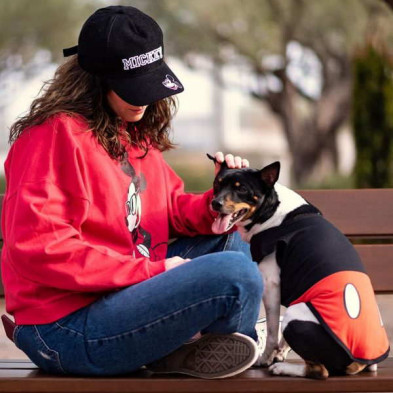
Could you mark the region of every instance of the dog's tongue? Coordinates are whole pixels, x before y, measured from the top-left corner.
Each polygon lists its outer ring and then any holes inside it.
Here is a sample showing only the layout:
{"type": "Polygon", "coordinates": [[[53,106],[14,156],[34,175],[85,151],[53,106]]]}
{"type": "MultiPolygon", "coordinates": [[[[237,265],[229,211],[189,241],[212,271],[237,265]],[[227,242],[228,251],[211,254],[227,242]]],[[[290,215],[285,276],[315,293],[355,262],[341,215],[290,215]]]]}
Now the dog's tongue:
{"type": "Polygon", "coordinates": [[[219,215],[213,223],[212,226],[212,231],[217,234],[221,234],[227,231],[231,217],[231,215],[230,214],[226,215],[222,214],[219,214],[219,215]]]}

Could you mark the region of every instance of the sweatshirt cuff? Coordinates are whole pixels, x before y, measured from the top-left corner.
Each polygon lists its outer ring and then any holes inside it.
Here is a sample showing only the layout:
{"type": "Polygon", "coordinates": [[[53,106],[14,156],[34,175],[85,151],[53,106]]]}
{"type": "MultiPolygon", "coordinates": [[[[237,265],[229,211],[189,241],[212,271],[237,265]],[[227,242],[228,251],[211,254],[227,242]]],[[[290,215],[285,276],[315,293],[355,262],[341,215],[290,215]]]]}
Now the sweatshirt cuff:
{"type": "Polygon", "coordinates": [[[152,277],[159,274],[164,272],[165,270],[165,259],[157,261],[150,261],[148,264],[148,266],[150,277],[152,277]]]}

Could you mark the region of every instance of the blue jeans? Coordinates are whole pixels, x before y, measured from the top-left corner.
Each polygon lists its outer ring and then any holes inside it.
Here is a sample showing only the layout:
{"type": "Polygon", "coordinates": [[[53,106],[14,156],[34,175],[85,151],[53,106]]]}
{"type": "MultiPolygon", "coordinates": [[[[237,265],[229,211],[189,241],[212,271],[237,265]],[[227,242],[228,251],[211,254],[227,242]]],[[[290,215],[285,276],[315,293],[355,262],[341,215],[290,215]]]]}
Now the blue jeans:
{"type": "Polygon", "coordinates": [[[256,264],[251,260],[248,247],[235,232],[225,236],[204,236],[180,239],[169,247],[168,257],[178,255],[192,260],[178,267],[137,284],[104,296],[97,301],[53,323],[40,325],[25,325],[17,327],[14,337],[16,345],[36,364],[48,373],[90,375],[115,375],[134,371],[145,365],[161,358],[178,348],[198,332],[232,333],[240,332],[256,339],[255,326],[262,294],[262,280],[256,264]]]}

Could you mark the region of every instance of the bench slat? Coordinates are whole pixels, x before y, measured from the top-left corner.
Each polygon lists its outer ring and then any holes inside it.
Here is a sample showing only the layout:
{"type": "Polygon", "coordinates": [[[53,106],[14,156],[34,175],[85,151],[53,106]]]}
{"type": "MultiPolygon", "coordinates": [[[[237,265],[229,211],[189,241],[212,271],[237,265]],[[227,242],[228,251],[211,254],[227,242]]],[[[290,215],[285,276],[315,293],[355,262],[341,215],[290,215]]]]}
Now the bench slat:
{"type": "Polygon", "coordinates": [[[302,196],[321,210],[325,217],[333,223],[344,233],[348,236],[393,236],[393,189],[358,189],[356,190],[304,190],[298,191],[302,196]]]}
{"type": "Polygon", "coordinates": [[[368,244],[364,245],[354,245],[361,258],[372,281],[375,292],[379,293],[388,292],[392,292],[393,288],[393,244],[368,244]]]}
{"type": "Polygon", "coordinates": [[[231,393],[246,392],[272,393],[291,392],[331,392],[335,391],[344,392],[393,392],[393,359],[391,358],[380,364],[377,373],[365,372],[355,376],[349,376],[331,377],[326,380],[311,380],[302,378],[280,377],[271,377],[265,369],[251,369],[236,377],[220,380],[203,380],[180,375],[160,376],[153,376],[149,373],[143,371],[127,376],[108,378],[90,378],[51,376],[36,370],[0,370],[0,392],[19,392],[32,393],[55,392],[64,393],[68,392],[81,393],[91,392],[104,393],[120,393],[124,392],[133,393],[192,393],[217,393],[226,392],[231,393]]]}

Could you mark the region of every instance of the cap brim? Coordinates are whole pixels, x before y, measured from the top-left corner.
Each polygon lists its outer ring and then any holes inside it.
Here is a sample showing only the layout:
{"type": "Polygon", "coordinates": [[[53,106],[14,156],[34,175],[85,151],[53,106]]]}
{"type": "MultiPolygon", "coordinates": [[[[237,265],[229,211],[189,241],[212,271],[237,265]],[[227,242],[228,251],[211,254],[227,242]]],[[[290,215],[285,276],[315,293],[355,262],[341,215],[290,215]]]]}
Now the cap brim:
{"type": "Polygon", "coordinates": [[[158,67],[148,72],[128,78],[107,78],[107,84],[118,96],[128,103],[135,106],[143,106],[148,105],[165,98],[183,92],[184,88],[178,79],[164,61],[158,67]]]}

